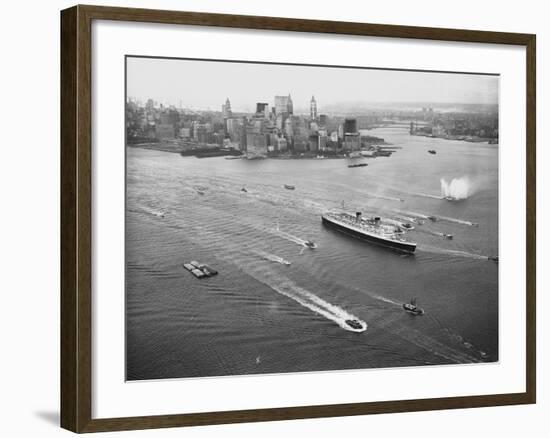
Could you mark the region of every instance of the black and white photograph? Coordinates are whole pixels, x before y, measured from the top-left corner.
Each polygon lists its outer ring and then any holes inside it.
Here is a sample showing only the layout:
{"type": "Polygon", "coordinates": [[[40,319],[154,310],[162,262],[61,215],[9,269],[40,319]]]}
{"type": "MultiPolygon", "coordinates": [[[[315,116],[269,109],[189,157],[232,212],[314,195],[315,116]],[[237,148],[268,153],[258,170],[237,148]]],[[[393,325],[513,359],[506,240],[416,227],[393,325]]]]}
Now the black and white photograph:
{"type": "Polygon", "coordinates": [[[126,140],[125,279],[126,377],[127,381],[451,365],[486,366],[499,361],[499,77],[498,73],[403,70],[349,66],[287,64],[127,55],[126,60],[125,136],[126,140]]]}

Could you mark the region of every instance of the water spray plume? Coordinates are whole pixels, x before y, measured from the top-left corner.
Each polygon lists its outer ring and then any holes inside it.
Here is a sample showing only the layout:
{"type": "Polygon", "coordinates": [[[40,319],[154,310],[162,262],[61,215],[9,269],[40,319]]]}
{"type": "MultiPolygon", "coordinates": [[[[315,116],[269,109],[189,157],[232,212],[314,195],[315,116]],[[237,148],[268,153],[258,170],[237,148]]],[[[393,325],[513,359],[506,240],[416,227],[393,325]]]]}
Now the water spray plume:
{"type": "Polygon", "coordinates": [[[463,177],[459,178],[454,178],[448,183],[445,179],[441,178],[441,191],[443,197],[455,200],[460,200],[468,198],[470,194],[471,189],[471,185],[468,177],[463,177]]]}

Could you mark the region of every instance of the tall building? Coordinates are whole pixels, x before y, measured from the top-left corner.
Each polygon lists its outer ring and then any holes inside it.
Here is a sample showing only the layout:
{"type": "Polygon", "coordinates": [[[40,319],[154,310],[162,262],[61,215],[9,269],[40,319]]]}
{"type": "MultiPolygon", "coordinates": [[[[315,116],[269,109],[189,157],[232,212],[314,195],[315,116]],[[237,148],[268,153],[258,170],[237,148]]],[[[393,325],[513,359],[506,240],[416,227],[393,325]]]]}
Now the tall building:
{"type": "Polygon", "coordinates": [[[257,104],[256,102],[256,116],[259,117],[268,118],[269,114],[269,104],[267,103],[258,102],[257,104]]]}
{"type": "MultiPolygon", "coordinates": [[[[226,121],[226,132],[232,143],[242,146],[242,142],[244,122],[243,118],[228,118],[226,121]]],[[[246,137],[246,135],[243,136],[246,137]]]]}
{"type": "Polygon", "coordinates": [[[317,103],[314,96],[312,96],[310,103],[310,119],[315,121],[316,119],[317,121],[317,103]]]}
{"type": "Polygon", "coordinates": [[[222,105],[222,113],[224,118],[228,118],[232,116],[231,104],[230,103],[229,98],[226,98],[225,104],[222,105]]]}
{"type": "Polygon", "coordinates": [[[288,116],[293,114],[293,103],[290,94],[287,96],[275,96],[274,101],[276,114],[279,114],[288,116]]]}
{"type": "Polygon", "coordinates": [[[312,152],[318,152],[319,148],[319,136],[316,134],[312,135],[310,135],[308,139],[309,141],[309,151],[312,152]]]}
{"type": "Polygon", "coordinates": [[[350,133],[356,133],[357,131],[357,119],[353,118],[346,118],[344,124],[343,131],[344,135],[350,133]]]}
{"type": "Polygon", "coordinates": [[[257,120],[252,121],[246,128],[246,149],[248,157],[259,156],[265,156],[268,151],[268,139],[267,135],[263,133],[263,120],[257,120]]]}
{"type": "Polygon", "coordinates": [[[152,99],[148,99],[146,103],[146,108],[148,111],[152,111],[154,109],[155,105],[153,100],[152,99]]]}
{"type": "Polygon", "coordinates": [[[361,141],[360,134],[358,133],[345,133],[344,135],[344,139],[343,146],[346,151],[359,151],[361,148],[361,141]]]}
{"type": "Polygon", "coordinates": [[[290,118],[287,118],[284,125],[284,130],[287,137],[292,137],[293,135],[293,129],[292,122],[290,118]]]}

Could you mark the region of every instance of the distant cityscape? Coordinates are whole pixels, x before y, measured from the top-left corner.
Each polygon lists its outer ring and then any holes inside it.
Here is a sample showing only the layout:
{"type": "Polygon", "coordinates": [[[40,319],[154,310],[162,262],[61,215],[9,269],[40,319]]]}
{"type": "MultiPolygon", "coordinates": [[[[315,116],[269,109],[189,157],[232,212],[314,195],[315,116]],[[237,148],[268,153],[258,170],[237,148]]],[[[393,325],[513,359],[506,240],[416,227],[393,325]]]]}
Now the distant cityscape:
{"type": "Polygon", "coordinates": [[[384,126],[407,125],[410,134],[475,142],[498,143],[499,130],[498,109],[481,105],[455,109],[425,107],[401,109],[385,108],[357,110],[357,114],[341,113],[325,113],[320,110],[315,96],[310,97],[309,113],[295,114],[291,94],[274,96],[273,103],[257,102],[255,113],[232,112],[230,99],[226,98],[219,111],[198,111],[172,105],[166,106],[151,99],[144,102],[130,98],[126,101],[126,145],[177,152],[186,155],[216,156],[221,155],[242,155],[252,159],[270,157],[338,157],[363,152],[369,154],[383,153],[384,139],[367,134],[370,129],[384,126]]]}

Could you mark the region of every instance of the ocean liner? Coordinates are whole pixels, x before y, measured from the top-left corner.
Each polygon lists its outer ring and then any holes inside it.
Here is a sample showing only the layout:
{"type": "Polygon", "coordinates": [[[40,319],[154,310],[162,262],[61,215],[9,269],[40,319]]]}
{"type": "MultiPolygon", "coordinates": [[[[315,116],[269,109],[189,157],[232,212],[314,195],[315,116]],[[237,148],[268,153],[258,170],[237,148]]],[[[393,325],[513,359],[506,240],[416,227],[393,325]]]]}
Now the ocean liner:
{"type": "Polygon", "coordinates": [[[406,240],[401,236],[405,233],[400,227],[383,223],[379,217],[367,218],[363,218],[361,212],[357,212],[356,216],[346,213],[337,213],[327,212],[322,215],[322,222],[327,225],[332,227],[339,231],[357,238],[370,242],[374,244],[391,248],[400,251],[411,253],[415,251],[417,244],[406,240]]]}

